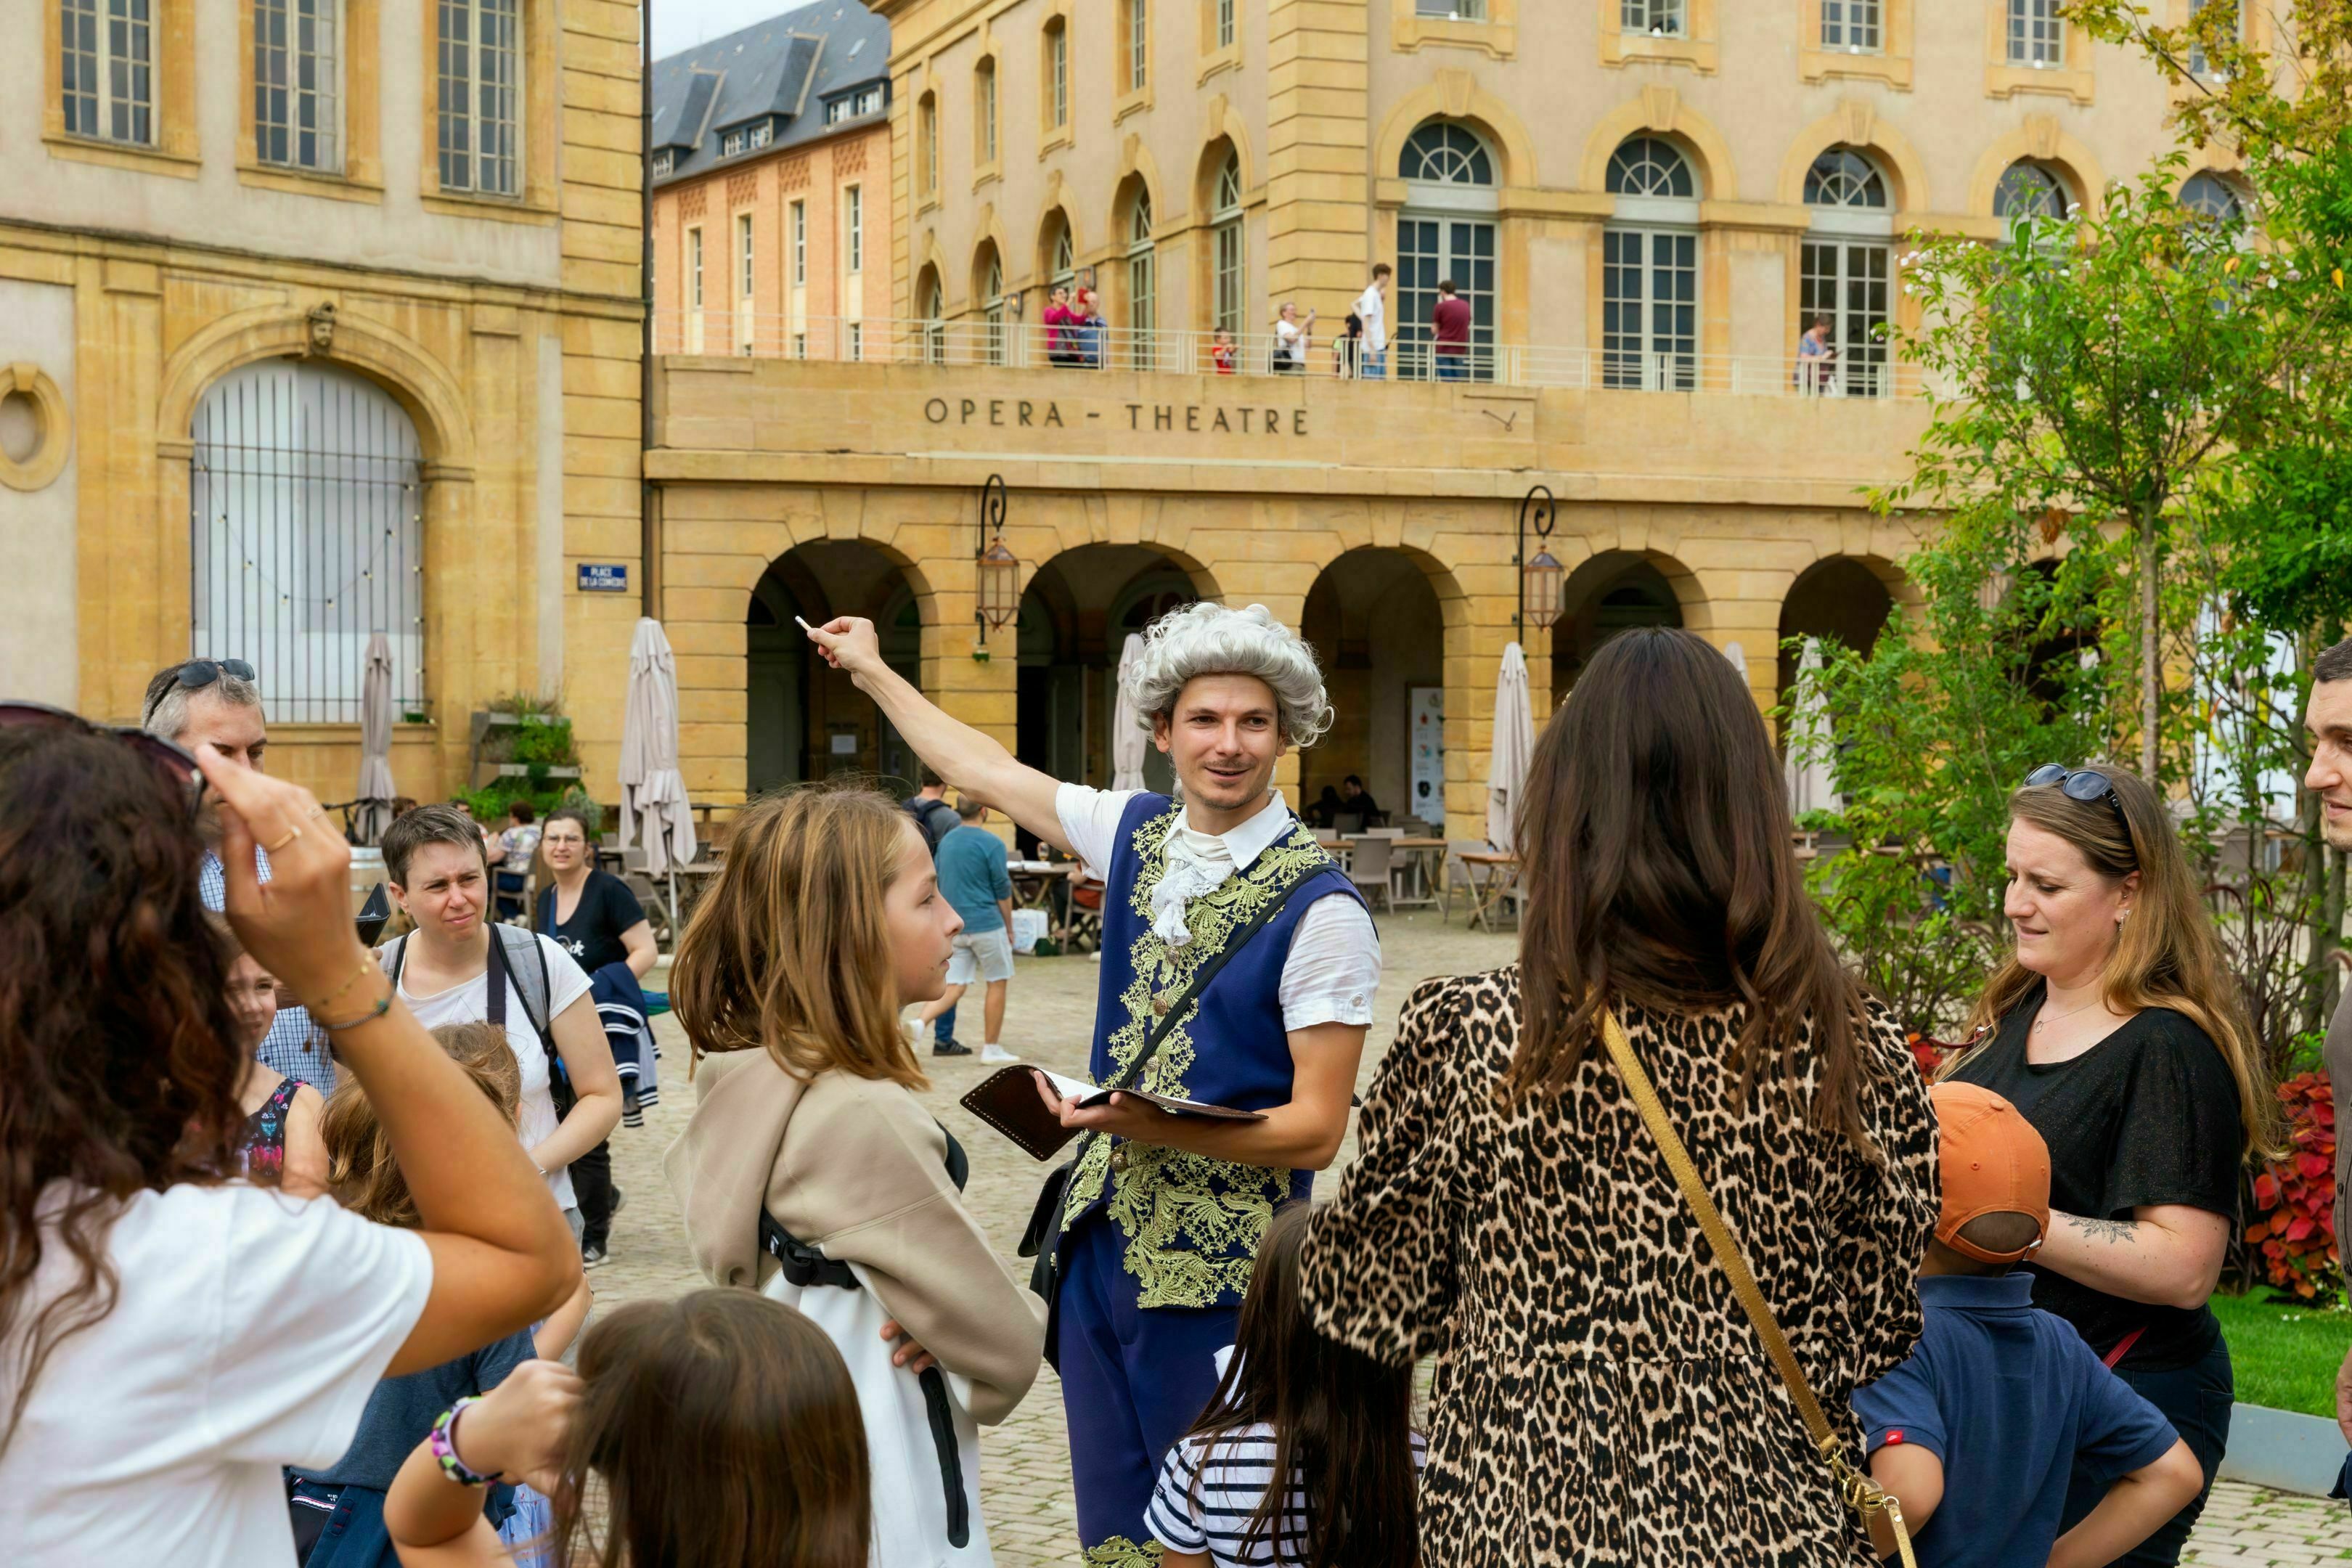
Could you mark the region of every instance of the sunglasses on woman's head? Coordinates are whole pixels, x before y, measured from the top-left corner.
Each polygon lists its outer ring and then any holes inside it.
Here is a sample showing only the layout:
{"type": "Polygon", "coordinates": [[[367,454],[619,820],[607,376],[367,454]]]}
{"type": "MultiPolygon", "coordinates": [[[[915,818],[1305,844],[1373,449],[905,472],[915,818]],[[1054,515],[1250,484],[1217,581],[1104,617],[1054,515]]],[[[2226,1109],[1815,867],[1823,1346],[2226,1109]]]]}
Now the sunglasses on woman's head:
{"type": "MultiPolygon", "coordinates": [[[[177,688],[187,690],[201,689],[216,682],[224,675],[248,683],[257,679],[255,668],[243,659],[193,658],[172,671],[177,688]]],[[[155,708],[160,705],[163,693],[158,693],[142,717],[152,719],[155,708]]]]}
{"type": "Polygon", "coordinates": [[[17,727],[110,737],[131,747],[167,783],[186,794],[192,821],[203,794],[204,779],[192,752],[135,726],[100,725],[71,711],[32,701],[12,700],[0,702],[0,727],[17,727]]]}
{"type": "Polygon", "coordinates": [[[2108,776],[2095,769],[2070,770],[2053,762],[2038,767],[2026,775],[2025,787],[2039,787],[2056,784],[2066,797],[2086,804],[2104,800],[2113,805],[2119,817],[2124,816],[2122,805],[2108,776]]]}

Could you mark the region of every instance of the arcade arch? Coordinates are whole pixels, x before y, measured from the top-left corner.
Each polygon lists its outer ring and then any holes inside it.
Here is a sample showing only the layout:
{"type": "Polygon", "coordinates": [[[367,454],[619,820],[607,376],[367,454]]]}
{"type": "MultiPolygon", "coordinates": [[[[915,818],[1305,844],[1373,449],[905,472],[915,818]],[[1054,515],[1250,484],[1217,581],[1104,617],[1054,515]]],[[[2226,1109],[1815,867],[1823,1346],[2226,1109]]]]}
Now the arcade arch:
{"type": "Polygon", "coordinates": [[[746,614],[746,779],[750,794],[842,773],[867,773],[913,788],[918,765],[911,750],[849,678],[815,657],[794,617],[818,624],[842,613],[869,616],[879,628],[885,658],[900,675],[919,687],[923,605],[907,571],[880,548],[862,541],[824,539],[799,544],[772,563],[751,593],[746,614]]]}
{"type": "Polygon", "coordinates": [[[1408,816],[1443,824],[1445,806],[1444,738],[1446,637],[1440,571],[1403,549],[1370,546],[1345,551],[1322,569],[1306,599],[1300,627],[1324,666],[1327,691],[1335,713],[1332,728],[1299,758],[1299,804],[1304,807],[1354,773],[1393,823],[1408,816]]]}

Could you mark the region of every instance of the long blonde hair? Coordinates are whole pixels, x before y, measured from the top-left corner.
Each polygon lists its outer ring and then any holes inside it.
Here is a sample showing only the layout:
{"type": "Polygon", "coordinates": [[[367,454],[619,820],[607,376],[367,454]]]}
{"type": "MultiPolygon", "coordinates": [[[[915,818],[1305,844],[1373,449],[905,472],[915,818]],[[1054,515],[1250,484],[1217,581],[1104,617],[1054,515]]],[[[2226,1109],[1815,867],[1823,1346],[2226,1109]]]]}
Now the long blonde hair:
{"type": "MultiPolygon", "coordinates": [[[[358,1078],[348,1075],[325,1102],[320,1131],[329,1159],[329,1190],[341,1206],[380,1225],[415,1229],[421,1222],[413,1195],[394,1156],[390,1140],[358,1078]]],[[[521,1090],[521,1068],[503,1029],[483,1022],[446,1025],[432,1030],[433,1037],[511,1123],[516,1121],[521,1090]]]]}
{"type": "MultiPolygon", "coordinates": [[[[2102,766],[2122,813],[2105,800],[2075,801],[2056,784],[2020,789],[2010,800],[2010,816],[2066,841],[2081,853],[2095,874],[2116,883],[2137,870],[2141,880],[2129,920],[2121,922],[2102,978],[2103,999],[2109,1009],[2122,1014],[2167,1007],[2190,1019],[2212,1039],[2231,1073],[2239,1096],[2245,1156],[2273,1158],[2283,1152],[2277,1102],[2267,1083],[2258,1043],[2168,810],[2148,784],[2131,773],[2102,766]]],[[[1998,1026],[2044,977],[2022,965],[2012,950],[1975,1002],[1969,1030],[1998,1026]]],[[[1963,1058],[1956,1058],[1938,1076],[1948,1076],[1963,1058]]]]}
{"type": "Polygon", "coordinates": [[[697,906],[673,961],[669,999],[696,1054],[765,1048],[785,1071],[805,1080],[829,1069],[923,1089],[929,1084],[898,1025],[899,1005],[884,903],[911,825],[904,811],[871,788],[824,783],[762,797],[734,820],[724,866],[697,906]]]}

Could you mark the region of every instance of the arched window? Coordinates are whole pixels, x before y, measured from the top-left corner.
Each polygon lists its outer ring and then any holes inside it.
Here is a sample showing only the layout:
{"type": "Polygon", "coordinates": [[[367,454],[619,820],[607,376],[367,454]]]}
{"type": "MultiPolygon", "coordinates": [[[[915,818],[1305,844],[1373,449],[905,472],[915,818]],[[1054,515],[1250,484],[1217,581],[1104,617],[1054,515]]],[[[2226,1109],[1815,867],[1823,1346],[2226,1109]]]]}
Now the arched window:
{"type": "Polygon", "coordinates": [[[1231,331],[1237,339],[1243,331],[1245,266],[1242,175],[1237,153],[1230,150],[1215,179],[1212,207],[1213,283],[1213,328],[1231,331]]]}
{"type": "Polygon", "coordinates": [[[1063,129],[1069,124],[1068,59],[1068,35],[1066,21],[1059,16],[1047,20],[1043,32],[1043,55],[1044,121],[1048,132],[1063,129]]]}
{"type": "Polygon", "coordinates": [[[1698,183],[1686,157],[1675,144],[1656,136],[1629,138],[1612,153],[1606,172],[1605,189],[1615,197],[1612,221],[1603,230],[1602,315],[1602,381],[1607,386],[1654,390],[1692,390],[1696,386],[1698,269],[1698,183]]]}
{"type": "Polygon", "coordinates": [[[421,445],[402,405],[375,384],[341,368],[311,360],[270,359],[244,366],[213,384],[199,402],[191,425],[192,653],[236,653],[265,671],[271,716],[280,723],[359,722],[362,656],[373,635],[383,634],[391,647],[395,712],[420,713],[425,706],[421,445]]]}
{"type": "Polygon", "coordinates": [[[1607,169],[1605,188],[1609,194],[1680,199],[1696,198],[1696,183],[1686,159],[1674,144],[1658,138],[1638,137],[1622,143],[1612,155],[1607,169]]]}
{"type": "Polygon", "coordinates": [[[2012,220],[2063,217],[2073,210],[2074,203],[2064,181],[2053,168],[2021,159],[2004,171],[1993,197],[1994,216],[2012,220]]]}
{"type": "Polygon", "coordinates": [[[984,349],[987,363],[993,365],[1005,363],[1005,304],[1002,262],[992,249],[986,264],[982,292],[986,327],[984,349]]]}
{"type": "Polygon", "coordinates": [[[1890,392],[1888,332],[1892,264],[1892,220],[1884,174],[1866,155],[1848,147],[1832,147],[1817,157],[1807,174],[1803,194],[1809,211],[1809,231],[1801,245],[1800,291],[1792,339],[1796,346],[1792,382],[1802,394],[1881,396],[1890,392]]]}
{"type": "Polygon", "coordinates": [[[1849,148],[1835,147],[1822,153],[1811,164],[1805,180],[1803,199],[1807,205],[1881,209],[1889,205],[1883,175],[1868,159],[1849,148]]]}
{"type": "Polygon", "coordinates": [[[1069,287],[1075,284],[1074,244],[1070,228],[1066,218],[1061,224],[1054,244],[1050,281],[1054,287],[1069,287]]]}
{"type": "Polygon", "coordinates": [[[943,291],[937,277],[927,270],[920,296],[923,336],[923,357],[926,363],[940,364],[946,363],[946,352],[943,291]]]}
{"type": "Polygon", "coordinates": [[[1484,142],[1466,127],[1434,120],[1418,128],[1407,140],[1400,160],[1399,176],[1407,180],[1441,184],[1491,185],[1495,184],[1491,157],[1484,142]]]}
{"type": "Polygon", "coordinates": [[[2224,225],[2235,221],[2242,216],[2242,204],[2236,191],[2223,179],[2210,172],[2200,172],[2189,177],[2180,191],[2179,200],[2192,213],[2224,225]]]}
{"type": "Polygon", "coordinates": [[[1148,370],[1155,367],[1156,287],[1156,250],[1152,235],[1152,210],[1149,190],[1139,186],[1130,208],[1127,253],[1129,327],[1130,331],[1135,368],[1148,370]]]}

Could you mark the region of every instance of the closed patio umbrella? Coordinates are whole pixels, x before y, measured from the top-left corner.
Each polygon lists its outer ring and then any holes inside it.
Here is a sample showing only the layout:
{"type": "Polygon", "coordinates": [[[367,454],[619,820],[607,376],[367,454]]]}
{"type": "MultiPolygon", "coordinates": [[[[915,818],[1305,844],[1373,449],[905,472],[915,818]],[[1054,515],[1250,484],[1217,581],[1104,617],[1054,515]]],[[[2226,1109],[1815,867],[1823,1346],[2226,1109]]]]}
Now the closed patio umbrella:
{"type": "Polygon", "coordinates": [[[1131,668],[1140,655],[1145,641],[1139,634],[1130,633],[1125,639],[1118,669],[1111,736],[1113,773],[1112,790],[1139,790],[1146,787],[1144,767],[1150,743],[1149,732],[1142,726],[1128,684],[1131,668]]]}
{"type": "Polygon", "coordinates": [[[392,803],[397,793],[389,761],[393,724],[393,659],[386,637],[379,631],[371,637],[364,653],[361,700],[361,730],[362,750],[355,792],[359,810],[353,824],[362,845],[377,845],[391,821],[392,803]]]}
{"type": "Polygon", "coordinates": [[[1797,689],[1789,725],[1785,770],[1792,816],[1811,811],[1841,811],[1843,803],[1834,788],[1830,761],[1820,750],[1830,737],[1828,710],[1819,679],[1823,664],[1818,639],[1808,637],[1803,644],[1797,673],[1797,689]]]}
{"type": "Polygon", "coordinates": [[[1531,758],[1534,740],[1528,673],[1522,647],[1514,640],[1504,651],[1496,695],[1487,792],[1486,838],[1498,853],[1516,854],[1514,814],[1531,758]]]}
{"type": "Polygon", "coordinates": [[[698,848],[690,805],[678,767],[677,697],[674,655],[658,621],[641,617],[633,637],[619,771],[621,791],[620,837],[624,849],[641,834],[649,876],[669,876],[671,928],[677,931],[676,864],[692,863],[698,848]]]}

